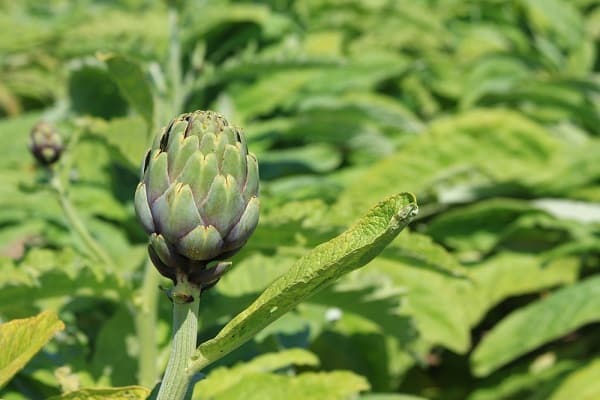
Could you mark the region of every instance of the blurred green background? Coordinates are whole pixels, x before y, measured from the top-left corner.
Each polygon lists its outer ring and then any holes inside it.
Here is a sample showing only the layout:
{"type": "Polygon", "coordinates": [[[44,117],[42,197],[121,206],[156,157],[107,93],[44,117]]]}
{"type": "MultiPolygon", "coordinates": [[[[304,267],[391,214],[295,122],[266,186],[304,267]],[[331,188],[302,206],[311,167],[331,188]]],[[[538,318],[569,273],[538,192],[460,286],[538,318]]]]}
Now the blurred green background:
{"type": "MultiPolygon", "coordinates": [[[[146,238],[135,217],[132,202],[141,161],[152,135],[182,110],[213,109],[244,129],[261,168],[261,224],[243,251],[233,258],[234,268],[201,299],[200,340],[206,340],[308,249],[336,235],[380,199],[402,190],[416,193],[420,215],[377,259],[309,300],[207,371],[207,378],[197,385],[194,399],[416,399],[600,399],[600,260],[600,0],[343,0],[181,1],[176,22],[164,2],[147,0],[0,0],[0,322],[31,316],[42,310],[55,310],[67,326],[0,393],[2,399],[41,399],[82,387],[152,385],[155,376],[139,370],[140,343],[133,316],[142,301],[146,238]],[[63,161],[63,176],[70,183],[69,196],[94,237],[114,257],[116,268],[109,269],[92,258],[72,230],[27,149],[29,131],[40,118],[53,122],[69,142],[63,161]],[[173,31],[181,38],[174,54],[173,31]]],[[[162,372],[168,356],[170,302],[160,293],[155,333],[159,349],[154,374],[162,372]]]]}

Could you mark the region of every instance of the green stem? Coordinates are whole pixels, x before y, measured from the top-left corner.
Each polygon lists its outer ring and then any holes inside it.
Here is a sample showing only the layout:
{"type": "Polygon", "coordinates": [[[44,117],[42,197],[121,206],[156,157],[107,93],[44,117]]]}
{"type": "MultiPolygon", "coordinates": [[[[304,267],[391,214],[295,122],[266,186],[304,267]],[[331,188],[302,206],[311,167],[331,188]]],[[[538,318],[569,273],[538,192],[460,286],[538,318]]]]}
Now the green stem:
{"type": "Polygon", "coordinates": [[[87,229],[77,213],[74,206],[70,201],[62,185],[58,176],[54,175],[51,180],[51,187],[55,190],[64,213],[71,227],[78,235],[92,256],[98,261],[103,263],[114,271],[116,270],[115,265],[112,259],[97,242],[96,242],[87,229]]]}
{"type": "Polygon", "coordinates": [[[176,115],[182,112],[184,100],[183,86],[182,82],[181,48],[179,30],[179,17],[177,8],[174,6],[170,6],[168,11],[169,37],[168,71],[168,74],[171,85],[171,94],[173,111],[172,115],[176,115]]]}
{"type": "Polygon", "coordinates": [[[156,383],[158,377],[157,364],[158,355],[156,334],[157,320],[157,314],[159,287],[159,276],[151,262],[148,258],[145,267],[144,276],[142,286],[139,290],[140,297],[135,309],[136,329],[140,347],[140,351],[138,359],[138,381],[140,385],[147,387],[153,387],[156,383]]]}
{"type": "Polygon", "coordinates": [[[173,325],[172,348],[165,374],[156,400],[182,400],[188,398],[191,393],[190,383],[193,375],[188,368],[193,354],[196,348],[198,324],[198,315],[200,296],[200,288],[188,282],[186,275],[179,275],[177,284],[173,290],[173,325]]]}

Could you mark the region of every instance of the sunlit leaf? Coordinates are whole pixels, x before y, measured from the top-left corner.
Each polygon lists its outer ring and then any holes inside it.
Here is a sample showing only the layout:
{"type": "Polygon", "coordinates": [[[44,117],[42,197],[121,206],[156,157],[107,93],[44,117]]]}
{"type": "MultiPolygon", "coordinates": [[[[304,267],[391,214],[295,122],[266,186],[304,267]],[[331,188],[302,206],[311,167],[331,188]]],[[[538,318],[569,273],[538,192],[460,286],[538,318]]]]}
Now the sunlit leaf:
{"type": "Polygon", "coordinates": [[[59,320],[57,315],[53,312],[43,312],[34,317],[10,321],[0,325],[0,346],[3,350],[0,356],[0,387],[4,386],[52,337],[57,332],[64,329],[64,324],[59,320]]]}

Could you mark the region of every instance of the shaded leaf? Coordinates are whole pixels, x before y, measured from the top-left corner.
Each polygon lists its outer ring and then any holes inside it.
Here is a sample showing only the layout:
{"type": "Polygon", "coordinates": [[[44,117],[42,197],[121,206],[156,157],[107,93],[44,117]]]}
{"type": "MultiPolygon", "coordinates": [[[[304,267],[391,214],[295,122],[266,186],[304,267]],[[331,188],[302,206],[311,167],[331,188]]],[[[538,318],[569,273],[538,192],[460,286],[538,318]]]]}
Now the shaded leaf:
{"type": "Polygon", "coordinates": [[[149,133],[153,127],[154,107],[154,103],[151,90],[140,64],[132,59],[119,55],[110,54],[100,56],[107,66],[112,78],[117,84],[122,95],[128,100],[130,104],[144,119],[147,125],[146,129],[149,133]]]}
{"type": "Polygon", "coordinates": [[[488,333],[477,347],[472,356],[471,363],[474,373],[479,376],[485,376],[501,366],[549,341],[556,339],[583,325],[600,319],[600,277],[596,276],[557,291],[543,300],[538,301],[516,311],[503,320],[488,333]]]}

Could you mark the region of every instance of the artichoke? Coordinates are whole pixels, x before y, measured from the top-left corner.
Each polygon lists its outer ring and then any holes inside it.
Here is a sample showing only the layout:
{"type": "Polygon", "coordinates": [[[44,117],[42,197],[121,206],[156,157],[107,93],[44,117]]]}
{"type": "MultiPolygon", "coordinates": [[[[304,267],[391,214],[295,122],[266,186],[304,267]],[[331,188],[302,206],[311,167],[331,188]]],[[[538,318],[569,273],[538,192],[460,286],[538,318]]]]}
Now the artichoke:
{"type": "Polygon", "coordinates": [[[30,136],[29,149],[38,162],[44,165],[51,165],[59,159],[63,149],[63,143],[61,137],[53,125],[45,121],[40,121],[32,128],[30,136]]]}
{"type": "Polygon", "coordinates": [[[160,273],[178,283],[182,274],[187,276],[187,280],[204,288],[213,285],[224,271],[226,263],[221,263],[212,268],[207,268],[209,262],[225,260],[234,254],[245,244],[258,223],[259,211],[258,189],[259,185],[258,164],[256,158],[248,152],[245,137],[241,130],[229,124],[222,115],[209,111],[196,111],[180,115],[172,120],[155,140],[153,145],[146,155],[142,166],[140,182],[135,193],[135,207],[137,215],[150,238],[148,250],[152,261],[160,273]]]}

